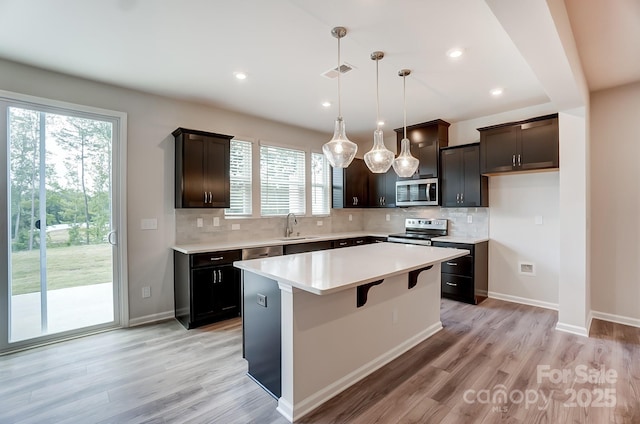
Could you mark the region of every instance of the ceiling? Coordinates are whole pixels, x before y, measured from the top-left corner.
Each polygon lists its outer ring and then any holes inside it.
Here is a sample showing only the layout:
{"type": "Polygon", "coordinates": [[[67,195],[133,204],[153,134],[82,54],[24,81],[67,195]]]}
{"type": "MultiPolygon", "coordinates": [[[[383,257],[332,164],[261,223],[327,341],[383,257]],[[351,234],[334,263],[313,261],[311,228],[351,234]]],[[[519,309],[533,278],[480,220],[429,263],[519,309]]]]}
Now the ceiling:
{"type": "MultiPolygon", "coordinates": [[[[404,67],[413,71],[406,81],[408,125],[439,118],[455,122],[551,101],[544,88],[485,0],[240,0],[226,1],[204,0],[124,0],[39,2],[19,0],[0,0],[0,57],[72,75],[167,96],[195,101],[331,134],[337,112],[337,81],[320,75],[337,65],[337,40],[329,33],[334,26],[345,26],[349,32],[341,42],[342,60],[355,68],[342,77],[342,112],[350,139],[369,139],[376,123],[375,62],[370,59],[371,52],[381,49],[386,55],[380,62],[380,112],[388,130],[402,126],[402,80],[396,73],[404,67]],[[454,47],[464,48],[464,55],[455,61],[445,54],[454,47]],[[241,82],[233,77],[235,71],[247,72],[248,78],[241,82]],[[490,90],[499,87],[505,91],[500,98],[491,97],[490,90]],[[323,100],[334,103],[328,109],[321,106],[323,100]]],[[[597,89],[640,80],[640,27],[639,0],[566,0],[567,9],[590,88],[597,89]],[[612,47],[617,40],[623,42],[629,56],[621,54],[612,47]]]]}

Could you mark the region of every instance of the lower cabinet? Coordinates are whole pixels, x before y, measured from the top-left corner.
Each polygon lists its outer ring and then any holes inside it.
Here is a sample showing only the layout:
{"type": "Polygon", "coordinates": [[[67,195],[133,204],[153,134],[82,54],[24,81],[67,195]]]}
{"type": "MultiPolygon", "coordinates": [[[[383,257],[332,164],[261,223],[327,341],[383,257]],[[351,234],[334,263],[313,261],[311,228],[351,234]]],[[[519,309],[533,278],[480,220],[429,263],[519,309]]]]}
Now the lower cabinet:
{"type": "Polygon", "coordinates": [[[454,243],[434,241],[433,245],[438,247],[466,249],[472,252],[468,255],[441,263],[441,289],[442,297],[465,302],[473,304],[477,304],[486,299],[488,291],[488,241],[475,244],[454,243]]]}
{"type": "Polygon", "coordinates": [[[233,267],[233,262],[241,259],[241,251],[236,249],[231,251],[202,253],[189,255],[174,251],[174,283],[175,317],[188,329],[240,315],[240,275],[239,270],[233,267]]]}
{"type": "Polygon", "coordinates": [[[295,244],[283,245],[283,251],[284,255],[300,253],[310,252],[314,251],[332,249],[332,245],[331,241],[316,241],[318,242],[299,243],[295,244]]]}
{"type": "Polygon", "coordinates": [[[366,244],[370,244],[371,242],[370,237],[365,236],[365,237],[352,238],[344,239],[332,240],[332,248],[338,248],[354,246],[366,244]]]}

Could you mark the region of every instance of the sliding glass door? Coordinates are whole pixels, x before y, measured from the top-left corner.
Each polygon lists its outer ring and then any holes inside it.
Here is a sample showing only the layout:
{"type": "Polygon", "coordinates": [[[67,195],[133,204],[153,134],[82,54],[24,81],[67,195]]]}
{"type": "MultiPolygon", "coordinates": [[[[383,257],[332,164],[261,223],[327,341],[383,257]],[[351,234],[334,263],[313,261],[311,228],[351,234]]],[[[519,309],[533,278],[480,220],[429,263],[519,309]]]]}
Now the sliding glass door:
{"type": "Polygon", "coordinates": [[[30,103],[5,102],[2,109],[6,112],[7,168],[7,284],[3,298],[7,306],[6,322],[1,322],[6,330],[5,340],[0,340],[0,350],[7,350],[120,324],[121,295],[118,260],[119,256],[114,203],[114,148],[117,144],[119,120],[112,117],[30,103]]]}

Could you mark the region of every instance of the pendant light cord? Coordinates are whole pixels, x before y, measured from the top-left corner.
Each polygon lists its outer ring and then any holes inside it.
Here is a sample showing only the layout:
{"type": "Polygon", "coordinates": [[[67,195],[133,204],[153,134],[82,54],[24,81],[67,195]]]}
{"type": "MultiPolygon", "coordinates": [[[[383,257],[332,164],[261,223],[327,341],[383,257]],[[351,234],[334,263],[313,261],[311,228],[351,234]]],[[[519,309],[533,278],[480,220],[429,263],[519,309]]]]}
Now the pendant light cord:
{"type": "Polygon", "coordinates": [[[380,130],[379,104],[379,71],[378,69],[379,59],[376,59],[376,121],[376,128],[380,130]]]}
{"type": "Polygon", "coordinates": [[[404,109],[403,113],[404,117],[403,116],[404,132],[404,137],[402,138],[406,139],[406,89],[406,75],[403,75],[403,109],[404,109]]]}
{"type": "Polygon", "coordinates": [[[340,120],[342,120],[341,109],[341,64],[340,43],[340,38],[342,37],[338,37],[338,65],[337,69],[338,73],[338,105],[339,111],[338,116],[340,120]]]}

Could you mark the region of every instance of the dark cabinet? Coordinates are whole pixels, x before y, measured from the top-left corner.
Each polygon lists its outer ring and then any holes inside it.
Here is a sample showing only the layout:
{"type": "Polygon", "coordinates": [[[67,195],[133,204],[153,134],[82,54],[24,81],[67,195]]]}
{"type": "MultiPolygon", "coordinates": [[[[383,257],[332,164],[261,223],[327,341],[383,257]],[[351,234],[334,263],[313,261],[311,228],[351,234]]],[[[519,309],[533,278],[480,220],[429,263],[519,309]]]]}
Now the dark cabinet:
{"type": "Polygon", "coordinates": [[[479,143],[445,148],[441,150],[441,171],[442,207],[484,207],[488,206],[488,178],[480,174],[480,152],[479,143]]]}
{"type": "Polygon", "coordinates": [[[283,246],[283,251],[284,255],[300,253],[310,252],[314,251],[332,249],[332,242],[327,240],[328,241],[321,241],[302,243],[291,244],[283,246]]]}
{"type": "Polygon", "coordinates": [[[391,167],[386,173],[376,174],[378,173],[370,173],[368,183],[369,187],[368,204],[369,207],[396,207],[396,202],[395,200],[397,175],[391,167]]]}
{"type": "Polygon", "coordinates": [[[201,131],[178,128],[172,133],[175,138],[175,208],[230,208],[230,184],[229,180],[230,148],[230,139],[234,137],[201,131]]]}
{"type": "Polygon", "coordinates": [[[185,327],[189,329],[239,315],[240,311],[240,277],[239,270],[233,267],[233,262],[241,259],[241,250],[194,254],[190,255],[174,251],[174,284],[175,316],[185,327]]]}
{"type": "Polygon", "coordinates": [[[434,241],[433,245],[437,247],[443,247],[465,249],[470,251],[469,255],[443,262],[441,265],[441,291],[442,297],[473,304],[481,303],[488,295],[488,241],[475,244],[440,242],[442,241],[434,241]]]}
{"type": "Polygon", "coordinates": [[[368,244],[372,243],[371,237],[360,237],[344,239],[332,240],[332,248],[339,248],[355,246],[361,245],[368,244]]]}
{"type": "MultiPolygon", "coordinates": [[[[427,178],[439,176],[439,159],[440,149],[448,145],[448,127],[451,125],[447,122],[439,119],[419,124],[413,125],[407,127],[407,137],[411,142],[411,154],[419,160],[419,166],[413,178],[427,178]]],[[[399,154],[401,150],[401,141],[404,137],[404,128],[395,129],[397,136],[397,153],[399,154]]]]}
{"type": "Polygon", "coordinates": [[[552,114],[523,121],[504,124],[489,127],[479,128],[480,134],[480,166],[482,174],[492,174],[519,171],[527,171],[547,169],[557,169],[559,165],[559,149],[558,114],[552,114]]]}
{"type": "Polygon", "coordinates": [[[368,206],[368,182],[370,172],[366,166],[364,160],[355,158],[347,168],[332,168],[333,181],[332,185],[333,193],[333,208],[360,208],[368,206]]]}

